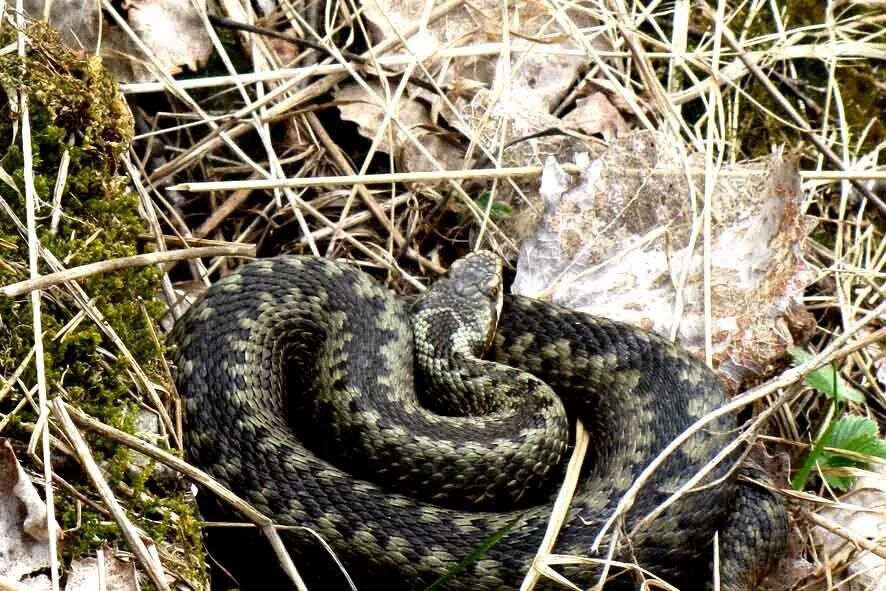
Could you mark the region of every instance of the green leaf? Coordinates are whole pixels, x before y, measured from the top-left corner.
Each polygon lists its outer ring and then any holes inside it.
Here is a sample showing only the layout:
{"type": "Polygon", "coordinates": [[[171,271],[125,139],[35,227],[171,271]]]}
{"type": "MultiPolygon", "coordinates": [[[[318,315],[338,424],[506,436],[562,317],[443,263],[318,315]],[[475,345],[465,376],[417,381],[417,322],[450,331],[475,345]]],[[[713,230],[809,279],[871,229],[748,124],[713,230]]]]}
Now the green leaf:
{"type": "MultiPolygon", "coordinates": [[[[810,387],[827,395],[828,397],[860,403],[864,403],[864,394],[859,391],[846,382],[832,365],[828,365],[819,368],[807,375],[804,381],[810,387]]],[[[797,347],[792,347],[787,350],[797,365],[805,363],[814,357],[809,353],[797,347]]]]}
{"type": "MultiPolygon", "coordinates": [[[[512,209],[505,203],[493,201],[489,213],[490,220],[497,221],[506,218],[512,213],[512,209]]],[[[488,206],[491,193],[488,191],[483,191],[475,200],[476,204],[481,210],[485,211],[488,206]]]]}
{"type": "Polygon", "coordinates": [[[830,487],[838,491],[844,492],[850,490],[854,484],[854,478],[850,476],[831,474],[825,474],[824,478],[830,487]]]}
{"type": "Polygon", "coordinates": [[[879,430],[877,423],[866,417],[854,415],[845,415],[837,421],[826,442],[826,447],[839,448],[861,454],[882,458],[886,458],[886,440],[880,439],[879,430]]]}
{"type": "MultiPolygon", "coordinates": [[[[494,201],[490,207],[489,202],[491,194],[489,191],[482,191],[474,200],[474,204],[484,213],[489,205],[489,217],[491,221],[499,221],[508,217],[512,214],[512,208],[505,203],[494,201]]],[[[463,206],[458,206],[455,214],[457,224],[461,225],[468,221],[469,217],[467,208],[463,206]]]]}
{"type": "MultiPolygon", "coordinates": [[[[880,439],[878,425],[870,419],[855,415],[846,415],[839,418],[825,434],[822,438],[825,447],[845,450],[851,452],[881,458],[886,458],[886,440],[880,439]]],[[[833,449],[829,449],[822,452],[818,461],[818,465],[823,471],[831,468],[854,467],[867,467],[866,462],[844,455],[833,449]]],[[[829,485],[840,490],[848,490],[853,484],[852,477],[825,474],[824,476],[829,485]]]]}

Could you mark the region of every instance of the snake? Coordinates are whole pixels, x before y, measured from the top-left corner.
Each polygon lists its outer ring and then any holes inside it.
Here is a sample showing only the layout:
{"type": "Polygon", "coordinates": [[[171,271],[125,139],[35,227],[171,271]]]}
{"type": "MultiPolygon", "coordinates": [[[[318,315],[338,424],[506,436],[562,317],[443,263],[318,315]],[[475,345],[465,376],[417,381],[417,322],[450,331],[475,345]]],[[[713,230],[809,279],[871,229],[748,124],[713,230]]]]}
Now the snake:
{"type": "MultiPolygon", "coordinates": [[[[643,329],[527,297],[503,294],[500,258],[481,250],[456,261],[447,274],[419,296],[399,297],[357,266],[313,256],[281,255],[244,264],[209,287],[176,323],[169,336],[174,382],[183,402],[186,453],[190,461],[280,525],[293,525],[282,534],[287,548],[309,578],[320,537],[358,587],[421,590],[433,583],[444,589],[483,591],[518,589],[543,542],[578,420],[590,439],[572,498],[551,549],[561,559],[535,588],[564,588],[553,579],[561,577],[579,588],[635,589],[650,578],[685,591],[710,588],[715,574],[723,591],[753,590],[775,566],[787,545],[787,509],[761,469],[734,442],[740,426],[734,414],[714,412],[728,401],[725,389],[714,373],[682,347],[643,329]],[[666,455],[658,455],[690,428],[680,445],[666,455]]],[[[334,573],[314,588],[334,589],[334,573]]]]}

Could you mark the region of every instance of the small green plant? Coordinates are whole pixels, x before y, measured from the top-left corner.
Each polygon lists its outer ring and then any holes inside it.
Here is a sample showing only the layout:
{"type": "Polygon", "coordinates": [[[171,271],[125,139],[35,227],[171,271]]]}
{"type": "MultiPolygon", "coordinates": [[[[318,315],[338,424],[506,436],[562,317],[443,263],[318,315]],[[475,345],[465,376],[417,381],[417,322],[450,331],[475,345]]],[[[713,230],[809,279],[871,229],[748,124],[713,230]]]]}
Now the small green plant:
{"type": "MultiPolygon", "coordinates": [[[[494,200],[490,206],[489,202],[491,197],[491,191],[482,191],[473,201],[479,209],[484,212],[489,210],[489,219],[494,222],[500,221],[509,217],[512,213],[512,209],[508,204],[494,200]]],[[[464,224],[470,217],[468,211],[458,211],[456,220],[459,225],[464,224]]]]}
{"type": "Polygon", "coordinates": [[[853,479],[848,476],[827,473],[827,469],[864,466],[865,462],[854,455],[859,454],[873,457],[886,458],[886,440],[880,438],[878,425],[872,420],[866,417],[846,414],[835,421],[824,440],[824,452],[818,460],[818,466],[822,469],[825,479],[830,486],[838,490],[849,490],[853,484],[853,479]],[[844,450],[852,452],[853,456],[840,454],[839,450],[844,450]]]}
{"type": "MultiPolygon", "coordinates": [[[[813,468],[818,467],[828,485],[838,490],[848,490],[855,482],[851,477],[826,473],[830,468],[863,467],[868,464],[857,456],[868,456],[886,458],[886,440],[880,439],[878,425],[868,418],[855,415],[843,415],[843,405],[846,401],[864,403],[864,395],[846,382],[831,364],[813,371],[804,380],[807,385],[823,394],[832,400],[833,408],[825,427],[800,469],[792,481],[792,486],[796,491],[804,488],[813,468]]],[[[813,357],[807,352],[794,346],[789,351],[796,364],[805,363],[813,357]]]]}
{"type": "MultiPolygon", "coordinates": [[[[819,368],[808,375],[804,380],[807,385],[816,390],[837,401],[849,401],[860,404],[864,402],[864,395],[846,382],[832,365],[828,365],[819,368]]],[[[813,356],[806,351],[797,347],[792,347],[788,351],[796,364],[807,363],[813,356]]]]}
{"type": "Polygon", "coordinates": [[[498,221],[506,218],[511,215],[512,211],[511,207],[505,203],[501,202],[493,201],[490,207],[489,202],[492,194],[488,191],[483,191],[475,200],[477,205],[481,210],[485,211],[489,208],[489,215],[491,220],[498,221]]]}

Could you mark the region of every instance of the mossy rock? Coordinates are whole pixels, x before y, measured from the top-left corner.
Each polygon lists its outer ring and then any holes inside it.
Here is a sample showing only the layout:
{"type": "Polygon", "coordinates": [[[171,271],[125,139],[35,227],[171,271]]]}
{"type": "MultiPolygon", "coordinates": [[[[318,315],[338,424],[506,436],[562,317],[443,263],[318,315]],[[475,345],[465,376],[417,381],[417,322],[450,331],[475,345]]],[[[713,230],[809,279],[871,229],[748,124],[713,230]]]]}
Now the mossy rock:
{"type": "MultiPolygon", "coordinates": [[[[0,175],[0,284],[6,285],[29,278],[29,252],[26,228],[26,175],[22,147],[24,116],[21,97],[26,96],[36,199],[36,233],[41,245],[67,267],[136,254],[137,236],[147,231],[139,212],[139,197],[129,189],[120,162],[133,136],[133,118],[115,83],[98,59],[63,49],[54,33],[38,24],[25,31],[30,41],[25,58],[12,54],[0,56],[0,175]],[[65,157],[69,162],[55,217],[53,199],[65,157]]],[[[41,316],[48,397],[63,395],[65,400],[109,425],[133,433],[142,395],[132,377],[132,367],[89,315],[82,317],[82,308],[66,288],[61,285],[42,292],[41,316]]],[[[113,488],[118,491],[134,522],[174,556],[176,574],[199,587],[206,579],[198,522],[191,504],[183,501],[184,495],[154,481],[151,468],[133,470],[128,449],[87,433],[89,445],[113,488]]],[[[162,349],[153,341],[151,329],[166,308],[160,300],[160,272],[153,266],[97,275],[79,282],[89,299],[152,380],[162,384],[162,349]]],[[[10,377],[31,351],[34,341],[30,296],[0,300],[0,375],[10,377]]],[[[56,515],[67,532],[63,546],[66,559],[76,558],[109,541],[122,539],[114,522],[84,506],[80,528],[76,527],[73,501],[60,493],[56,515]]],[[[27,427],[36,418],[26,405],[2,432],[1,437],[30,436],[27,427]]],[[[16,388],[2,404],[1,412],[8,414],[23,394],[16,388]]],[[[35,363],[31,361],[21,378],[24,384],[36,384],[35,363]]],[[[3,44],[11,43],[16,32],[5,29],[3,44]]],[[[96,498],[84,480],[78,488],[85,494],[96,498]]],[[[40,273],[53,271],[40,256],[40,273]]]]}

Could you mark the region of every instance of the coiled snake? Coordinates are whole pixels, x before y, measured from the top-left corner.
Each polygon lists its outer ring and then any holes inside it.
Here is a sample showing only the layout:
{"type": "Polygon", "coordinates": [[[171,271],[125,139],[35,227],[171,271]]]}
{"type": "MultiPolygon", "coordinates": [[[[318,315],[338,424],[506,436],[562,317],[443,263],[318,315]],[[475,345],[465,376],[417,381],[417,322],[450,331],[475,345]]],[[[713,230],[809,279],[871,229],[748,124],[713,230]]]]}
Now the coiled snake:
{"type": "MultiPolygon", "coordinates": [[[[501,297],[500,262],[487,252],[459,260],[449,275],[412,303],[396,297],[364,273],[348,265],[310,257],[284,256],[252,262],[213,285],[176,325],[171,337],[176,384],[184,401],[187,449],[190,459],[280,524],[307,526],[324,538],[364,588],[420,589],[447,572],[497,532],[508,531],[500,541],[446,583],[446,589],[517,589],[537,550],[552,507],[543,480],[561,475],[557,465],[566,450],[567,416],[580,418],[592,434],[587,464],[555,550],[588,557],[592,541],[636,476],[663,448],[692,423],[725,402],[723,387],[706,367],[661,338],[629,326],[522,297],[501,297]],[[426,365],[417,396],[412,361],[415,356],[426,365]],[[519,371],[472,358],[489,347],[488,357],[519,371]]],[[[693,435],[652,474],[617,527],[616,560],[635,564],[683,590],[704,588],[709,582],[713,535],[718,530],[721,590],[752,589],[784,548],[787,528],[783,501],[760,486],[738,480],[734,460],[721,463],[698,485],[649,523],[640,521],[735,438],[735,419],[725,416],[693,435]]],[[[611,568],[606,589],[636,588],[642,570],[611,568]]],[[[596,584],[601,568],[594,561],[561,571],[584,587],[596,584]]],[[[286,539],[296,553],[315,539],[294,532],[286,539]]]]}

